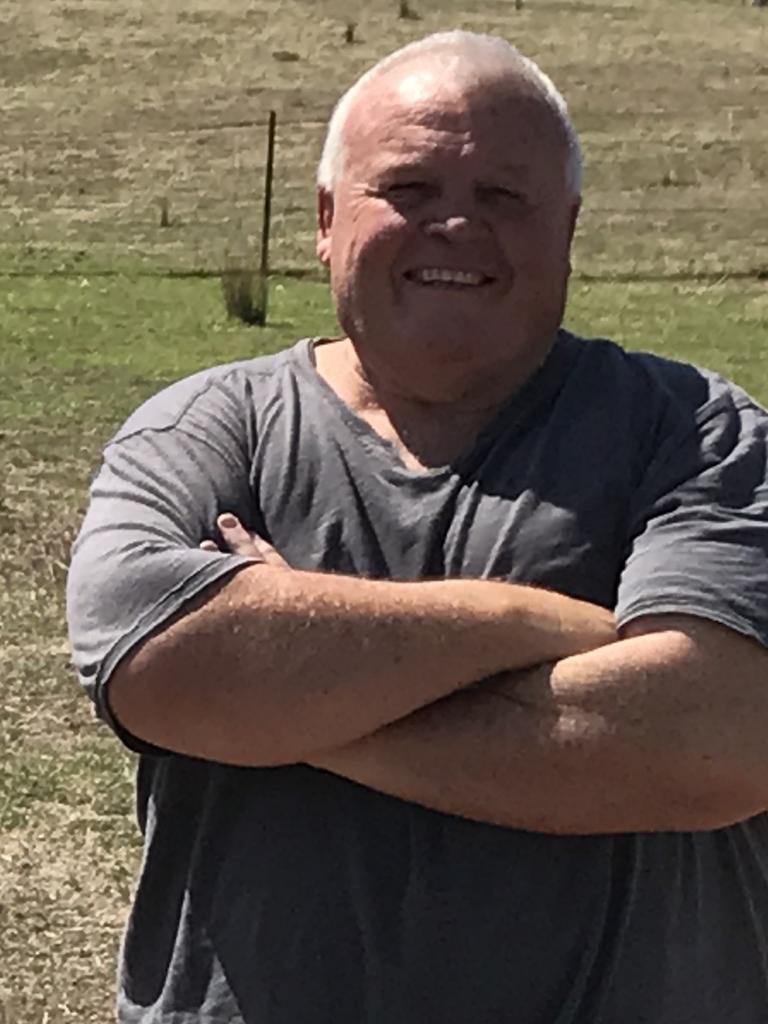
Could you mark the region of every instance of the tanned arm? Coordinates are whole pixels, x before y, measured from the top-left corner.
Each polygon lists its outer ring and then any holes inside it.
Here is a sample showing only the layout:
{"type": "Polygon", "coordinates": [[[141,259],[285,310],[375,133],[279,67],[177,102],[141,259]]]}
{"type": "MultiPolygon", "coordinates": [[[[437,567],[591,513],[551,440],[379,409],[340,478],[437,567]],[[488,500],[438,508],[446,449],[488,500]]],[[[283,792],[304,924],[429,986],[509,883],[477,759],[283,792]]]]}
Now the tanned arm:
{"type": "MultiPolygon", "coordinates": [[[[172,751],[226,763],[256,766],[306,761],[319,751],[343,746],[492,674],[563,657],[616,640],[612,616],[607,610],[548,591],[485,580],[390,582],[292,570],[279,564],[248,565],[183,609],[184,613],[119,663],[108,685],[109,706],[122,726],[141,739],[172,751]]],[[[230,530],[230,548],[250,555],[244,530],[241,547],[230,530]]]]}
{"type": "Polygon", "coordinates": [[[768,807],[768,654],[758,643],[714,623],[692,617],[664,615],[635,621],[616,644],[503,678],[445,699],[351,746],[313,759],[316,765],[383,792],[452,814],[510,827],[553,833],[593,833],[714,829],[754,815],[768,807]]]}

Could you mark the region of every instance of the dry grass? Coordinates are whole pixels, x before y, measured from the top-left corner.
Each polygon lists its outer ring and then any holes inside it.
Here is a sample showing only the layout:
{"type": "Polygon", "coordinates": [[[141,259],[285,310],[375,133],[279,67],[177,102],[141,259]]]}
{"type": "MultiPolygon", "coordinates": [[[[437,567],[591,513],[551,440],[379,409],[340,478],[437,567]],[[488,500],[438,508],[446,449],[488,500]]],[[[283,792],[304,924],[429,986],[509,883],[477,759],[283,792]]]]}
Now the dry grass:
{"type": "MultiPolygon", "coordinates": [[[[0,559],[0,692],[3,696],[0,723],[0,1003],[2,1024],[106,1023],[112,995],[103,980],[113,975],[116,943],[136,857],[136,841],[124,814],[130,794],[129,765],[113,766],[106,789],[91,793],[89,783],[105,776],[92,770],[112,754],[107,738],[94,732],[90,712],[72,684],[63,629],[62,584],[71,541],[81,505],[87,460],[78,451],[89,444],[88,429],[83,430],[79,444],[66,443],[52,452],[58,433],[51,423],[27,427],[2,416],[0,514],[3,549],[0,559]],[[100,979],[102,994],[92,979],[100,979]]],[[[14,379],[18,394],[24,381],[14,379]]]]}
{"type": "Polygon", "coordinates": [[[61,596],[64,568],[82,494],[83,465],[65,464],[56,472],[30,458],[25,466],[12,466],[5,457],[0,462],[6,473],[2,557],[0,676],[3,710],[0,726],[0,1007],[4,1007],[5,1024],[105,1024],[111,1003],[115,952],[137,854],[135,831],[125,816],[130,799],[130,764],[116,763],[110,740],[93,728],[91,713],[73,685],[62,624],[61,596]]]}
{"type": "Polygon", "coordinates": [[[431,30],[457,26],[502,32],[538,59],[564,89],[586,144],[588,202],[577,254],[578,269],[594,274],[744,271],[768,265],[768,147],[768,18],[763,11],[729,0],[532,0],[520,10],[506,0],[469,5],[452,0],[419,0],[420,22],[399,18],[397,0],[283,0],[177,0],[159,5],[143,0],[105,6],[100,0],[75,0],[53,5],[43,0],[5,0],[0,19],[0,96],[5,122],[1,140],[0,266],[21,266],[47,257],[50,265],[220,267],[230,220],[236,218],[253,240],[258,234],[266,114],[272,106],[279,112],[279,129],[273,260],[277,267],[313,266],[311,172],[319,150],[323,122],[340,90],[383,52],[431,30]],[[169,198],[173,224],[161,230],[156,213],[159,196],[169,198]],[[357,23],[357,45],[344,45],[344,28],[351,19],[357,23]],[[290,51],[300,59],[286,64],[273,55],[290,51]]]}
{"type": "Polygon", "coordinates": [[[105,1024],[112,1016],[116,954],[135,863],[135,852],[128,838],[122,848],[115,846],[106,857],[99,833],[100,821],[75,812],[68,815],[61,803],[38,803],[35,808],[36,822],[5,834],[0,851],[0,894],[4,953],[0,1003],[5,1009],[5,1024],[60,1024],[105,1024]]]}

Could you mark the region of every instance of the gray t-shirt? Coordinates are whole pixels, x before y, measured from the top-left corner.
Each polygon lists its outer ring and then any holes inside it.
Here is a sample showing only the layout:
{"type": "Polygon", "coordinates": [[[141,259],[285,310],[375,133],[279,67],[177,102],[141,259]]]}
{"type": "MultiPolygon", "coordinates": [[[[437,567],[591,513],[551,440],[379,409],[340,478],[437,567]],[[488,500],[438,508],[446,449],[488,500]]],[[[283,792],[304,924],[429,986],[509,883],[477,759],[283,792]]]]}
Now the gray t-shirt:
{"type": "Polygon", "coordinates": [[[104,688],[118,660],[194,595],[244,560],[197,549],[220,511],[231,510],[269,539],[292,565],[380,578],[501,577],[549,587],[614,608],[621,623],[648,612],[703,615],[768,645],[768,416],[739,389],[709,372],[562,333],[544,366],[455,464],[422,472],[404,468],[393,448],[350,411],[316,373],[308,340],[280,354],[209,370],[172,386],[140,407],[108,445],[74,555],[67,594],[76,667],[102,715],[141,756],[138,781],[139,818],[147,848],[121,955],[119,1018],[134,1024],[763,1024],[768,1020],[768,815],[710,833],[558,837],[470,822],[397,800],[304,765],[244,770],[149,749],[121,731],[110,715],[104,688]]]}

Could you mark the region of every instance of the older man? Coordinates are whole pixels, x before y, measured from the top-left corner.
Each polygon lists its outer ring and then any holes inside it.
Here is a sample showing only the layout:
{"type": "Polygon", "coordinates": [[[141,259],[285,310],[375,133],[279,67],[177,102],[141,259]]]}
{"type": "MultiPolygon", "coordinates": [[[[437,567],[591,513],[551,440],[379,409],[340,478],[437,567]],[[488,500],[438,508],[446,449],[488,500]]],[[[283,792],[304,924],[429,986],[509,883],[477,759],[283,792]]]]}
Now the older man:
{"type": "Polygon", "coordinates": [[[329,267],[343,338],[305,340],[281,354],[209,370],[165,390],[131,417],[107,448],[73,560],[69,589],[72,636],[78,670],[103,716],[140,756],[138,803],[147,850],[122,951],[118,1016],[122,1022],[286,1024],[762,1024],[768,1019],[768,514],[766,414],[736,387],[708,372],[567,334],[561,327],[580,190],[580,151],[564,102],[541,71],[501,40],[451,32],[410,45],[375,67],[343,98],[332,120],[320,172],[318,253],[329,267]]]}

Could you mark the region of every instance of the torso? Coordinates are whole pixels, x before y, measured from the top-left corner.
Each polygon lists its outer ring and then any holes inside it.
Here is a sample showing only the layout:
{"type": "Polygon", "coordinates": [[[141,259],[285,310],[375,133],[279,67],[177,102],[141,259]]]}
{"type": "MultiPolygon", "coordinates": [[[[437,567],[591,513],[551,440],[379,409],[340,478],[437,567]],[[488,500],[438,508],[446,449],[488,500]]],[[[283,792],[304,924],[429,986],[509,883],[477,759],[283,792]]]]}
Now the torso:
{"type": "MultiPolygon", "coordinates": [[[[759,1024],[768,1019],[768,822],[764,816],[715,834],[554,837],[454,819],[377,793],[308,767],[236,769],[172,758],[143,762],[142,795],[152,794],[148,865],[139,887],[134,920],[165,918],[164,926],[138,932],[126,947],[135,998],[152,988],[136,983],[138,963],[173,964],[165,992],[180,1009],[209,972],[205,999],[221,996],[221,1016],[195,1016],[193,1020],[280,1024],[759,1024]]],[[[573,369],[584,354],[574,339],[563,338],[541,373],[506,406],[456,461],[430,468],[404,462],[401,452],[318,379],[305,348],[256,416],[251,488],[254,524],[294,567],[353,573],[374,578],[495,577],[547,586],[612,608],[626,557],[631,503],[657,445],[649,426],[655,419],[643,387],[618,397],[596,386],[585,402],[573,369]]]]}

